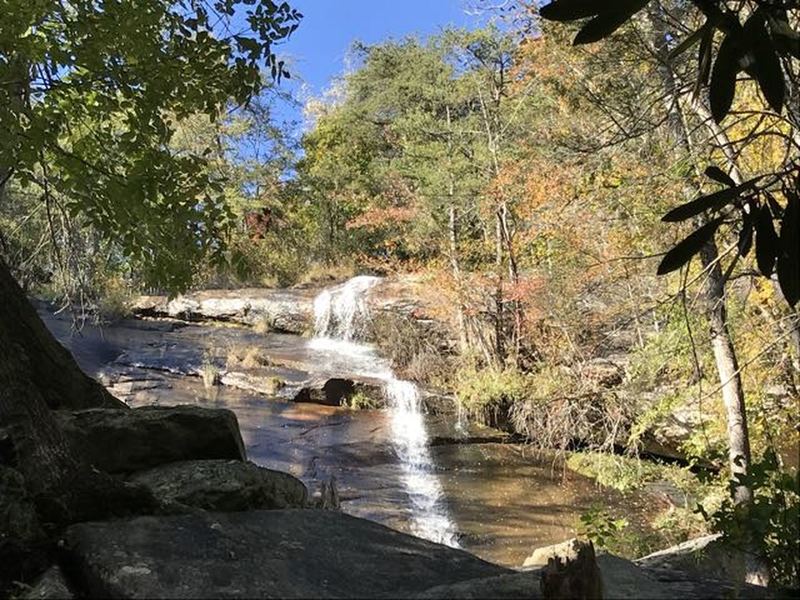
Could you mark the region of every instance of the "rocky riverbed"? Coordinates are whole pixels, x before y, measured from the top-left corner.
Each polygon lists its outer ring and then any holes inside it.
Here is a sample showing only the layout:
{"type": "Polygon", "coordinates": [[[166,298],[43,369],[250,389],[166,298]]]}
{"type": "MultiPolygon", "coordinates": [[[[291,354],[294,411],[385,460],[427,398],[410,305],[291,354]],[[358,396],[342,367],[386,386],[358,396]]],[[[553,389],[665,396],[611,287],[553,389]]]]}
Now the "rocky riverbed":
{"type": "MultiPolygon", "coordinates": [[[[660,500],[645,492],[623,495],[601,487],[499,431],[458,422],[449,399],[423,392],[424,472],[411,471],[397,444],[397,408],[384,402],[387,385],[401,384],[372,363],[379,359],[367,345],[343,352],[341,344],[313,343],[296,333],[261,331],[230,315],[204,323],[189,315],[150,310],[150,316],[74,332],[70,321],[40,304],[39,315],[84,368],[135,410],[93,409],[56,415],[66,435],[96,467],[152,493],[159,505],[152,516],[74,525],[62,535],[56,563],[27,593],[27,597],[172,597],[263,596],[302,597],[539,597],[550,576],[535,557],[561,555],[559,549],[531,551],[573,537],[579,516],[597,504],[643,528],[660,500]],[[416,486],[436,482],[437,506],[457,535],[446,546],[405,535],[418,530],[409,477],[416,486]],[[354,397],[361,398],[359,407],[350,406],[354,397]]],[[[696,598],[722,593],[750,597],[770,597],[766,590],[708,578],[717,565],[714,559],[699,572],[683,568],[695,545],[659,553],[637,564],[609,555],[599,556],[591,569],[603,582],[579,581],[569,585],[601,585],[606,597],[696,598]]],[[[728,569],[732,557],[725,551],[723,564],[728,569]]]]}
{"type": "MultiPolygon", "coordinates": [[[[242,326],[162,320],[128,320],[102,329],[86,326],[79,334],[71,331],[69,319],[53,317],[43,306],[40,313],[56,336],[74,353],[82,367],[132,407],[186,405],[230,409],[236,414],[249,459],[262,466],[290,473],[304,482],[312,493],[334,478],[343,511],[405,531],[410,531],[410,509],[401,466],[392,446],[390,416],[386,410],[357,410],[326,404],[320,391],[334,378],[374,391],[375,381],[358,377],[358,368],[335,354],[309,348],[306,337],[282,333],[259,333],[242,326]],[[230,354],[257,347],[262,364],[229,365],[230,354]],[[304,390],[314,390],[319,402],[295,402],[304,390]],[[215,371],[217,384],[206,387],[202,374],[205,368],[215,371]]],[[[645,527],[647,513],[664,501],[645,493],[622,496],[562,467],[550,457],[538,455],[524,444],[513,443],[505,433],[483,427],[458,428],[454,414],[444,409],[447,401],[433,398],[426,421],[437,476],[458,531],[459,545],[480,557],[506,566],[519,566],[535,547],[552,544],[574,536],[580,515],[598,503],[627,518],[636,526],[645,527]]]]}

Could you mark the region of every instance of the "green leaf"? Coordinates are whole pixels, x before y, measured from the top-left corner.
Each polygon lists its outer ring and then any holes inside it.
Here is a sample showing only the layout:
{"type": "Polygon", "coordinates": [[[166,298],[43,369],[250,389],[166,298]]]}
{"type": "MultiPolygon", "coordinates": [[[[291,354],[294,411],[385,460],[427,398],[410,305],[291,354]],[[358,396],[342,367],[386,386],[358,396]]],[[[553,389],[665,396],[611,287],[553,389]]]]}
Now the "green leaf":
{"type": "Polygon", "coordinates": [[[711,179],[718,182],[731,187],[735,187],[736,183],[728,174],[723,171],[719,167],[713,166],[709,166],[705,171],[705,175],[711,179]]]}
{"type": "Polygon", "coordinates": [[[740,32],[735,31],[727,34],[720,46],[712,73],[710,87],[710,100],[712,116],[717,123],[721,122],[730,110],[735,94],[737,76],[740,69],[740,59],[742,55],[740,40],[740,32]]]}
{"type": "Polygon", "coordinates": [[[740,256],[745,257],[749,254],[753,244],[754,223],[752,215],[745,212],[743,216],[742,228],[739,234],[737,246],[738,250],[740,256]]]}
{"type": "Polygon", "coordinates": [[[760,88],[771,108],[779,114],[782,110],[786,90],[783,72],[778,55],[767,30],[764,12],[757,9],[744,24],[744,33],[750,42],[755,61],[754,72],[760,88]]]}
{"type": "Polygon", "coordinates": [[[613,10],[608,10],[599,14],[585,25],[578,33],[573,42],[574,45],[578,45],[596,42],[607,37],[618,29],[645,6],[649,0],[626,0],[615,5],[613,10]]]}
{"type": "Polygon", "coordinates": [[[703,26],[699,28],[686,37],[680,44],[670,51],[667,57],[669,61],[672,61],[679,56],[701,41],[705,33],[705,29],[710,25],[707,21],[703,26]]]}
{"type": "Polygon", "coordinates": [[[751,182],[732,188],[727,188],[703,197],[698,198],[674,209],[662,217],[662,222],[678,222],[683,221],[700,214],[708,210],[719,210],[739,198],[742,192],[751,186],[751,182]]]}
{"type": "Polygon", "coordinates": [[[704,225],[695,231],[669,251],[662,260],[658,268],[657,275],[664,275],[680,268],[689,262],[703,247],[707,243],[712,239],[717,230],[723,222],[723,218],[719,217],[704,225]]]}
{"type": "Polygon", "coordinates": [[[800,198],[789,193],[787,206],[782,219],[780,239],[780,252],[777,262],[777,274],[782,293],[791,307],[795,307],[800,299],[800,198]]]}
{"type": "Polygon", "coordinates": [[[554,21],[571,21],[596,15],[607,9],[607,4],[605,0],[555,0],[540,8],[539,13],[542,18],[554,21]]]}
{"type": "Polygon", "coordinates": [[[779,240],[774,228],[772,215],[768,205],[763,204],[760,208],[755,216],[756,240],[756,257],[759,270],[765,277],[770,277],[774,270],[775,263],[779,250],[779,240]]]}

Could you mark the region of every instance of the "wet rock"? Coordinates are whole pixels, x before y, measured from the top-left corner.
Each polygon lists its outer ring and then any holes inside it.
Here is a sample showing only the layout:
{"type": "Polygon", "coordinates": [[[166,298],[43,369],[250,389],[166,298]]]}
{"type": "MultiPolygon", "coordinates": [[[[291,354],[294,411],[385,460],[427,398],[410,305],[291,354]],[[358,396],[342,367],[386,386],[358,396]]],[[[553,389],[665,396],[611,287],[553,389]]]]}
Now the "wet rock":
{"type": "Polygon", "coordinates": [[[100,523],[88,523],[72,526],[65,535],[65,554],[89,597],[129,598],[305,597],[330,598],[373,598],[381,595],[408,596],[436,586],[510,573],[505,569],[485,562],[465,552],[411,537],[377,524],[333,511],[303,510],[284,510],[155,517],[100,523]]]}
{"type": "Polygon", "coordinates": [[[171,300],[165,296],[142,296],[135,303],[133,309],[135,314],[142,316],[167,317],[189,321],[221,321],[260,326],[273,331],[302,334],[313,326],[313,299],[316,293],[312,290],[282,289],[241,289],[239,290],[211,290],[192,293],[171,300]]]}
{"type": "Polygon", "coordinates": [[[44,573],[22,597],[25,600],[69,600],[76,597],[59,566],[53,566],[44,573]]]}
{"type": "Polygon", "coordinates": [[[199,459],[226,459],[245,460],[245,452],[236,417],[233,412],[225,409],[216,409],[187,406],[172,407],[146,407],[123,411],[111,409],[93,409],[73,412],[55,411],[56,418],[69,439],[97,469],[113,473],[124,473],[143,470],[167,463],[199,459]]]}
{"type": "Polygon", "coordinates": [[[300,403],[312,403],[330,406],[340,406],[344,405],[357,394],[362,395],[369,400],[372,408],[376,408],[385,405],[382,386],[363,382],[357,382],[351,379],[332,378],[319,385],[311,385],[300,388],[292,397],[292,401],[300,403]]]}
{"type": "Polygon", "coordinates": [[[264,509],[303,508],[306,504],[308,493],[304,483],[289,474],[260,467],[250,462],[223,460],[196,460],[168,464],[135,474],[131,477],[132,481],[150,489],[158,500],[209,510],[225,512],[264,509]]]}

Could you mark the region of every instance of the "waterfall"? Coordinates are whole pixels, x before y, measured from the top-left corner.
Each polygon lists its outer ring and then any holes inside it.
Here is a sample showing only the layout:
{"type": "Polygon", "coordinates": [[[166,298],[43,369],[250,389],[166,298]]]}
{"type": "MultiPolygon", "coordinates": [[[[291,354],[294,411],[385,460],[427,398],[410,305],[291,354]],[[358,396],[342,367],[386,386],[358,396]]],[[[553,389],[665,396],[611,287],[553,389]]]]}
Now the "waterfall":
{"type": "Polygon", "coordinates": [[[457,533],[444,502],[444,493],[436,473],[429,446],[419,390],[414,383],[397,379],[389,365],[377,356],[370,345],[358,341],[363,335],[370,318],[366,298],[369,290],[381,280],[375,277],[358,276],[339,286],[325,290],[318,295],[314,302],[315,318],[315,335],[309,346],[319,350],[333,350],[340,358],[349,359],[356,368],[361,370],[363,375],[380,379],[384,382],[384,392],[390,410],[392,446],[400,462],[402,472],[401,479],[410,503],[412,533],[422,538],[458,548],[457,533]]]}

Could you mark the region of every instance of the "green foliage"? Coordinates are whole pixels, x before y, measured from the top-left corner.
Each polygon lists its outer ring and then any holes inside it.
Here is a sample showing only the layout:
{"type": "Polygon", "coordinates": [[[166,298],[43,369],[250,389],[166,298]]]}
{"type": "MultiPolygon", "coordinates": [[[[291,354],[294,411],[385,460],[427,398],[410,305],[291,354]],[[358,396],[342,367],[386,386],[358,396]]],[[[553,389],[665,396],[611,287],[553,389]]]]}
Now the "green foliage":
{"type": "Polygon", "coordinates": [[[513,368],[498,369],[494,368],[479,369],[474,366],[467,366],[458,370],[455,377],[455,387],[457,402],[471,415],[480,421],[491,422],[501,411],[507,411],[512,404],[524,401],[530,392],[530,381],[528,376],[513,368]]]}
{"type": "Polygon", "coordinates": [[[723,534],[731,544],[746,551],[755,551],[768,562],[775,582],[788,586],[797,586],[800,582],[800,473],[791,474],[783,470],[774,452],[767,452],[762,460],[752,462],[746,475],[740,476],[730,482],[730,493],[719,509],[712,513],[704,507],[698,508],[714,530],[723,534]],[[733,490],[740,485],[746,485],[755,492],[752,505],[736,504],[733,499],[733,490]]]}
{"type": "Polygon", "coordinates": [[[243,1],[227,0],[209,6],[181,1],[149,0],[145,3],[98,3],[84,0],[66,3],[12,1],[4,3],[0,32],[0,121],[0,185],[11,176],[25,189],[33,189],[48,203],[59,201],[71,217],[82,215],[101,232],[115,240],[148,281],[174,290],[186,285],[203,256],[221,254],[223,233],[230,225],[231,216],[221,181],[210,172],[206,151],[177,155],[168,147],[179,122],[199,112],[214,119],[232,102],[242,105],[262,88],[261,68],[265,63],[277,77],[286,73],[270,51],[273,43],[289,35],[302,16],[284,3],[279,6],[269,1],[250,2],[250,15],[240,34],[228,38],[220,35],[243,1]]]}
{"type": "Polygon", "coordinates": [[[374,398],[366,394],[362,391],[357,391],[343,402],[345,406],[353,410],[375,410],[381,408],[381,403],[374,398]]]}
{"type": "MultiPolygon", "coordinates": [[[[787,6],[766,4],[755,1],[737,3],[734,7],[724,0],[694,3],[696,11],[706,19],[701,26],[689,32],[685,38],[669,55],[672,60],[699,42],[699,48],[696,91],[707,84],[711,112],[715,121],[720,124],[731,110],[738,86],[738,74],[743,71],[756,81],[766,103],[777,116],[782,113],[787,93],[787,78],[791,80],[790,58],[800,58],[800,34],[787,6]],[[715,50],[714,37],[717,30],[724,36],[720,45],[715,50]]],[[[781,288],[788,303],[793,308],[800,300],[800,168],[796,164],[770,174],[769,178],[758,177],[739,184],[718,167],[711,167],[705,172],[709,177],[727,186],[726,190],[703,196],[669,212],[663,219],[668,222],[681,221],[710,210],[730,209],[740,226],[738,252],[744,258],[752,247],[754,233],[757,250],[770,266],[761,270],[764,277],[770,277],[775,263],[781,288]],[[780,223],[781,235],[780,244],[775,243],[773,220],[780,223]],[[779,205],[772,194],[780,189],[787,201],[784,206],[779,205]]],[[[542,18],[558,21],[574,21],[589,18],[581,27],[574,40],[575,44],[593,43],[610,36],[649,4],[649,0],[638,0],[615,5],[603,1],[555,0],[540,9],[542,18]]],[[[680,269],[712,239],[728,215],[722,215],[705,223],[666,254],[658,268],[659,275],[680,269]]]]}
{"type": "Polygon", "coordinates": [[[629,526],[629,522],[625,519],[612,517],[601,505],[594,505],[585,513],[580,516],[580,525],[578,531],[581,536],[586,538],[591,541],[599,548],[606,548],[615,541],[622,532],[629,526]]]}

